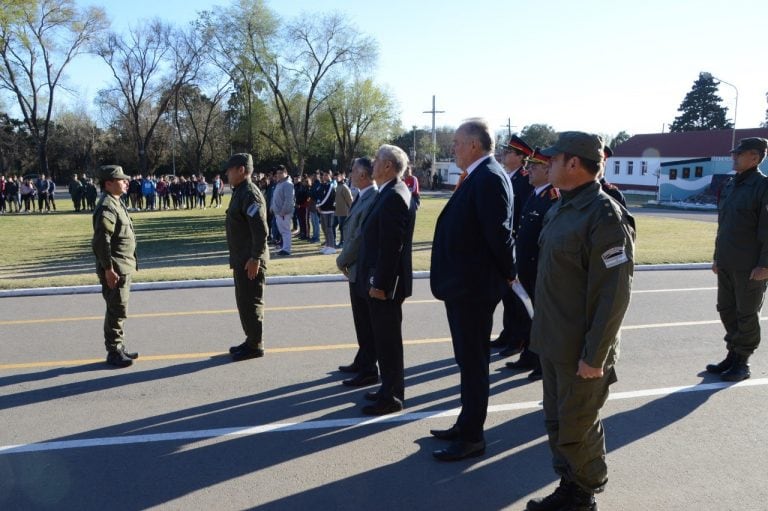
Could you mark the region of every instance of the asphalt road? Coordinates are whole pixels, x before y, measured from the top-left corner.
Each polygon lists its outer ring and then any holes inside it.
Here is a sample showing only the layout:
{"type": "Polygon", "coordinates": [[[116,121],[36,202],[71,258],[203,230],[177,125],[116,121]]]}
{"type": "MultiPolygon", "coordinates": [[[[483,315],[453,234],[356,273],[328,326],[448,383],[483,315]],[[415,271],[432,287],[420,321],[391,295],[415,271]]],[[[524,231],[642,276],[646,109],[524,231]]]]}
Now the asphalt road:
{"type": "MultiPolygon", "coordinates": [[[[414,297],[405,304],[406,412],[388,419],[365,419],[360,413],[363,391],[344,388],[335,366],[352,361],[354,337],[345,283],[268,286],[266,336],[269,350],[265,358],[232,364],[222,352],[242,340],[231,288],[133,292],[127,329],[130,348],[142,352],[134,367],[114,371],[104,366],[100,332],[103,303],[99,295],[6,298],[0,299],[0,509],[111,510],[165,509],[368,510],[523,510],[529,497],[551,492],[555,484],[539,406],[541,386],[503,368],[503,361],[494,356],[486,457],[449,464],[434,461],[430,453],[442,444],[428,435],[429,428],[451,426],[458,411],[458,381],[443,306],[430,296],[427,280],[418,280],[414,297]]],[[[768,510],[768,406],[768,356],[764,347],[753,359],[753,378],[739,385],[725,385],[702,372],[704,365],[723,356],[722,330],[715,309],[715,279],[709,271],[637,272],[630,311],[624,325],[619,379],[604,410],[610,478],[606,492],[598,496],[601,510],[768,510]]]]}

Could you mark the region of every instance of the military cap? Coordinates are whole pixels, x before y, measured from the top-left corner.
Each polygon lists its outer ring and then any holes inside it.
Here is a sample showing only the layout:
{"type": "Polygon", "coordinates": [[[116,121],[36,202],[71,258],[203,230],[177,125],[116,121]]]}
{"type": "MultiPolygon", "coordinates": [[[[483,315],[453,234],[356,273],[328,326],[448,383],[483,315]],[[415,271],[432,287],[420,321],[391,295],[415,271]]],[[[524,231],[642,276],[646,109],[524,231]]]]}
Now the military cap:
{"type": "Polygon", "coordinates": [[[229,159],[226,164],[226,169],[243,166],[245,167],[247,171],[252,172],[253,170],[253,160],[251,154],[247,153],[237,153],[232,155],[231,155],[229,159]]]}
{"type": "Polygon", "coordinates": [[[613,156],[613,151],[608,145],[604,146],[603,151],[605,159],[607,159],[613,156]]]}
{"type": "Polygon", "coordinates": [[[531,155],[526,158],[529,163],[538,163],[545,164],[549,162],[552,157],[545,155],[540,152],[540,148],[536,147],[531,155]]]}
{"type": "Polygon", "coordinates": [[[729,152],[734,153],[740,153],[745,151],[752,150],[757,151],[761,153],[766,153],[768,150],[768,139],[757,137],[751,137],[749,138],[745,138],[740,140],[738,145],[729,152]]]}
{"type": "Polygon", "coordinates": [[[97,176],[102,183],[109,180],[130,180],[130,177],[124,173],[122,167],[118,165],[104,165],[99,168],[97,176]]]}
{"type": "Polygon", "coordinates": [[[507,143],[503,147],[503,149],[508,150],[516,150],[522,153],[526,156],[533,154],[533,150],[524,140],[519,137],[515,135],[511,135],[507,143]]]}
{"type": "Polygon", "coordinates": [[[604,143],[600,136],[583,132],[575,131],[561,132],[555,144],[540,151],[543,155],[552,157],[561,153],[568,153],[591,161],[600,162],[604,160],[604,143]]]}

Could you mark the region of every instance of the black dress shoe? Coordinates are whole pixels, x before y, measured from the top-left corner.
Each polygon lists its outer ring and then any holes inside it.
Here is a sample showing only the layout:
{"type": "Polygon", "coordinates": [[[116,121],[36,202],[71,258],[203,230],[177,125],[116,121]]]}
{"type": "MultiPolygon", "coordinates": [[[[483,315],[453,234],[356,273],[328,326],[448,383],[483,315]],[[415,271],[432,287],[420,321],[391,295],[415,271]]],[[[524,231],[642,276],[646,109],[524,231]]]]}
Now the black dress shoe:
{"type": "Polygon", "coordinates": [[[454,440],[458,440],[460,432],[459,427],[455,425],[450,428],[445,430],[435,429],[431,429],[429,433],[436,438],[442,440],[447,440],[451,441],[454,440]]]}
{"type": "Polygon", "coordinates": [[[507,346],[508,342],[506,338],[498,337],[497,338],[491,341],[490,342],[490,347],[495,349],[504,348],[507,346]]]}
{"type": "Polygon", "coordinates": [[[375,404],[367,405],[362,408],[362,413],[366,415],[379,416],[398,412],[403,409],[403,404],[396,400],[389,401],[379,400],[375,404]]]}
{"type": "Polygon", "coordinates": [[[536,367],[532,372],[527,375],[527,379],[531,381],[537,381],[541,380],[543,376],[541,367],[536,367]]]}
{"type": "Polygon", "coordinates": [[[510,362],[506,362],[505,366],[510,369],[517,370],[524,370],[535,369],[538,364],[538,357],[532,353],[528,350],[524,350],[520,355],[519,359],[515,361],[510,362]]]}
{"type": "Polygon", "coordinates": [[[126,352],[125,349],[124,345],[122,345],[117,349],[120,351],[127,357],[132,360],[134,360],[138,358],[140,353],[136,352],[126,352]]]}
{"type": "Polygon", "coordinates": [[[368,400],[369,401],[375,402],[379,400],[379,395],[378,391],[369,391],[364,394],[364,399],[368,400]]]}
{"type": "Polygon", "coordinates": [[[352,364],[339,366],[338,369],[340,372],[349,373],[357,373],[360,371],[360,367],[357,363],[353,362],[352,364]]]}
{"type": "Polygon", "coordinates": [[[231,354],[231,356],[233,361],[240,361],[263,357],[264,355],[264,350],[260,348],[251,348],[247,346],[246,347],[231,354]]]}
{"type": "Polygon", "coordinates": [[[511,341],[506,348],[502,349],[498,354],[503,358],[515,355],[522,352],[524,348],[524,344],[523,341],[511,341]]]}
{"type": "Polygon", "coordinates": [[[229,350],[229,354],[233,354],[246,348],[247,346],[247,341],[245,341],[239,345],[230,347],[229,350]]]}
{"type": "Polygon", "coordinates": [[[106,359],[106,363],[113,366],[122,368],[127,367],[133,364],[133,360],[127,356],[121,350],[109,351],[106,359]]]}
{"type": "Polygon", "coordinates": [[[486,446],[484,441],[476,442],[468,442],[459,440],[455,440],[447,447],[433,452],[433,456],[440,461],[456,461],[472,457],[482,456],[485,452],[485,448],[486,446]]]}
{"type": "Polygon", "coordinates": [[[360,387],[373,385],[378,383],[379,379],[378,374],[359,374],[354,377],[343,381],[343,385],[353,387],[360,387]]]}

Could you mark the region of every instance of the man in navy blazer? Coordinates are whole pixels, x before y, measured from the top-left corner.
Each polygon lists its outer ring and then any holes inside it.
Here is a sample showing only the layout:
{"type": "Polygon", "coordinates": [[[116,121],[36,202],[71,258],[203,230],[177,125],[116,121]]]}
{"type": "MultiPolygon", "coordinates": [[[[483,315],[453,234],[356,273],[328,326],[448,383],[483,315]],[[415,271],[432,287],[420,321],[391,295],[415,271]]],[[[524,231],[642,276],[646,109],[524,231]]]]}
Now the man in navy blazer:
{"type": "Polygon", "coordinates": [[[379,187],[379,194],[362,226],[360,247],[357,262],[355,283],[359,294],[366,296],[381,380],[379,391],[366,393],[365,398],[375,403],[362,408],[362,413],[369,415],[382,415],[402,410],[404,398],[404,370],[402,328],[402,302],[412,293],[412,257],[411,253],[416,207],[409,190],[401,178],[408,163],[407,155],[398,146],[382,145],[377,152],[373,165],[373,177],[379,187]]]}
{"type": "Polygon", "coordinates": [[[510,180],[493,157],[494,143],[488,123],[479,119],[471,119],[462,124],[455,133],[453,145],[457,166],[469,174],[449,200],[437,220],[431,256],[430,283],[434,297],[444,301],[457,364],[460,370],[462,408],[455,425],[446,430],[431,430],[432,436],[451,441],[448,447],[434,452],[436,459],[447,461],[482,455],[485,450],[483,427],[487,413],[489,386],[490,339],[494,309],[515,276],[512,233],[513,223],[513,197],[510,180]]]}

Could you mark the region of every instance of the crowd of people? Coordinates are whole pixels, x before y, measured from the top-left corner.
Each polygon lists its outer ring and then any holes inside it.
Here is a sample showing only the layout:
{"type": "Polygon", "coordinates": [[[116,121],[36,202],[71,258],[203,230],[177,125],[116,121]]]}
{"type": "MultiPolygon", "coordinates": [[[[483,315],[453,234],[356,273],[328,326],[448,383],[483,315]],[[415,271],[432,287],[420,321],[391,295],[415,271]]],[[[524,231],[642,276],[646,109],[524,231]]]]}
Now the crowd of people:
{"type": "MultiPolygon", "coordinates": [[[[6,179],[5,175],[0,175],[0,214],[11,213],[24,214],[35,213],[48,213],[56,211],[56,185],[54,180],[43,174],[39,176],[25,176],[9,175],[6,179]]],[[[93,197],[94,203],[97,193],[93,186],[93,197]]]]}
{"type": "MultiPolygon", "coordinates": [[[[345,171],[319,170],[292,177],[283,165],[267,173],[255,171],[252,176],[253,181],[261,191],[266,200],[268,229],[268,242],[276,246],[278,256],[289,256],[292,252],[291,236],[314,243],[320,243],[319,252],[325,255],[337,254],[344,245],[344,226],[354,199],[359,191],[345,171]]],[[[419,183],[409,165],[403,176],[403,180],[417,203],[419,199],[419,183]]]]}
{"type": "Polygon", "coordinates": [[[223,182],[220,175],[216,174],[209,184],[203,174],[186,176],[164,175],[158,177],[151,175],[144,176],[137,174],[130,179],[127,191],[122,198],[129,211],[147,211],[218,208],[222,208],[222,198],[224,191],[223,182]],[[207,204],[208,196],[210,190],[210,199],[207,204]]]}

